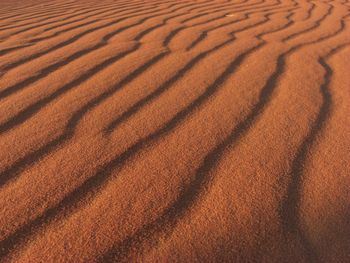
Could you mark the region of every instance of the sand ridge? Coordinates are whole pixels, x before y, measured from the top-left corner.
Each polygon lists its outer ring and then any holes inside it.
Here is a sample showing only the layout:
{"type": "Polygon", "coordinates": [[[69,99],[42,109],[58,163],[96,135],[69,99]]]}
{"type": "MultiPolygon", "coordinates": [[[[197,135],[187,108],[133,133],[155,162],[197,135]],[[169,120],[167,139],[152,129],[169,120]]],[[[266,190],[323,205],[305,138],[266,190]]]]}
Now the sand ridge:
{"type": "Polygon", "coordinates": [[[26,0],[22,1],[1,1],[0,10],[0,261],[9,262],[324,262],[350,262],[350,189],[350,140],[349,100],[350,4],[347,0],[208,0],[112,1],[26,0]]]}

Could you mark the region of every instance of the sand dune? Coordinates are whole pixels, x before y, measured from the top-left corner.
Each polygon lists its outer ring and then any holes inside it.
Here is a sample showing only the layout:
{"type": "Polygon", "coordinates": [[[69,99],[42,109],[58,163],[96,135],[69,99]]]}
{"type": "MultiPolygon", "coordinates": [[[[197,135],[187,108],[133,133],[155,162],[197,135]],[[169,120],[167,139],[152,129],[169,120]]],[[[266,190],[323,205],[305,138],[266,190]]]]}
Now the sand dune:
{"type": "Polygon", "coordinates": [[[127,0],[90,0],[84,1],[62,0],[1,0],[0,5],[0,262],[350,262],[350,74],[350,2],[346,0],[127,0]]]}

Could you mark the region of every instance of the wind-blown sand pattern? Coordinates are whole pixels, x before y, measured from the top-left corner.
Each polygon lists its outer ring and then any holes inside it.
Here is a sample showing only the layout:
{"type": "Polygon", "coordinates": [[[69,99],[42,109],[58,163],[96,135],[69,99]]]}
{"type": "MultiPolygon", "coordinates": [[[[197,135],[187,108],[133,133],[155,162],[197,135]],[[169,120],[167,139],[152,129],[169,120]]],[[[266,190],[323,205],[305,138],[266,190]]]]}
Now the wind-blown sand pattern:
{"type": "Polygon", "coordinates": [[[62,0],[1,0],[0,8],[0,262],[324,262],[350,262],[350,4],[348,0],[321,1],[317,0],[92,0],[83,1],[62,0]]]}

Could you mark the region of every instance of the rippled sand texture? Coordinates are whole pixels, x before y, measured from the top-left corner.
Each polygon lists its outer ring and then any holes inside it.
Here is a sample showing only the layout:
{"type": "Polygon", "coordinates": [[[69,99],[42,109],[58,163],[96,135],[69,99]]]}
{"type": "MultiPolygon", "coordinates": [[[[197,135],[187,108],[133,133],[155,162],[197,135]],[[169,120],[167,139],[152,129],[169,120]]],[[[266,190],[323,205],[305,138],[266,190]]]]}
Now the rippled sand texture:
{"type": "Polygon", "coordinates": [[[0,262],[9,262],[316,262],[350,262],[350,0],[319,1],[315,0],[93,0],[82,1],[61,0],[0,0],[0,262]]]}

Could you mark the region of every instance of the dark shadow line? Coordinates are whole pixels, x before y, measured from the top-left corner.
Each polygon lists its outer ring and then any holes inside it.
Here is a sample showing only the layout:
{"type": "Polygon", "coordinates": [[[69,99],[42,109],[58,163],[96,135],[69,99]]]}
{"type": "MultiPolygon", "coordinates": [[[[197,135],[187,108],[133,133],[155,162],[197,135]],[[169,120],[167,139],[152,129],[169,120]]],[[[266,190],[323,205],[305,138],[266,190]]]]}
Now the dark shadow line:
{"type": "Polygon", "coordinates": [[[320,92],[322,96],[322,103],[316,118],[313,122],[309,131],[296,152],[296,156],[292,162],[290,174],[290,181],[287,188],[287,192],[281,204],[279,212],[286,232],[291,233],[299,237],[304,245],[305,251],[307,253],[309,262],[321,262],[313,247],[312,243],[307,238],[303,232],[300,224],[300,220],[298,214],[301,199],[305,169],[306,164],[310,155],[309,151],[313,146],[318,136],[323,132],[332,112],[332,96],[329,90],[329,87],[332,79],[333,71],[331,67],[326,63],[325,59],[330,57],[348,44],[343,46],[337,47],[330,51],[324,58],[320,57],[318,61],[325,71],[324,80],[320,87],[320,92]]]}
{"type": "Polygon", "coordinates": [[[325,14],[319,19],[314,22],[315,23],[314,25],[310,27],[300,31],[292,34],[282,39],[282,42],[285,42],[297,37],[308,32],[310,32],[319,27],[320,27],[321,23],[329,16],[331,15],[334,8],[333,6],[329,6],[329,8],[325,14]]]}
{"type": "MultiPolygon", "coordinates": [[[[119,166],[123,165],[126,161],[140,151],[144,147],[161,136],[163,136],[171,131],[181,121],[201,104],[208,100],[213,93],[218,89],[220,84],[226,80],[230,73],[234,71],[240,64],[243,59],[250,52],[246,52],[238,57],[212,85],[208,87],[206,91],[186,108],[178,113],[159,130],[140,140],[129,148],[115,159],[103,166],[94,176],[90,177],[81,185],[75,189],[60,202],[55,206],[49,209],[42,215],[20,228],[16,232],[0,242],[0,247],[4,249],[0,253],[0,259],[4,257],[20,242],[24,241],[24,237],[30,235],[32,230],[49,223],[51,221],[61,212],[67,212],[73,210],[76,205],[83,199],[87,199],[91,198],[96,194],[97,190],[103,186],[108,180],[111,175],[112,170],[119,166]]],[[[78,114],[76,119],[81,118],[81,114],[78,114]]],[[[259,46],[252,48],[256,50],[259,46]]]]}
{"type": "MultiPolygon", "coordinates": [[[[141,148],[144,146],[148,145],[151,141],[156,139],[165,133],[170,131],[182,119],[193,110],[199,107],[198,103],[203,100],[207,100],[206,96],[210,97],[210,93],[208,94],[206,93],[201,96],[187,108],[177,114],[165,127],[160,130],[141,140],[136,144],[132,146],[125,152],[116,159],[109,163],[98,172],[95,176],[90,178],[84,183],[82,187],[75,189],[73,196],[76,196],[78,202],[81,195],[86,196],[92,194],[90,190],[88,194],[85,189],[92,188],[92,190],[101,187],[103,183],[107,180],[110,175],[111,171],[121,164],[141,148]]],[[[47,211],[48,212],[38,219],[40,222],[36,221],[38,226],[45,222],[49,215],[55,211],[55,207],[47,211]]],[[[70,194],[64,200],[72,205],[73,200],[70,194]]],[[[266,100],[266,93],[262,92],[260,98],[261,102],[266,100]]],[[[245,128],[249,123],[249,126],[253,123],[246,121],[239,126],[245,128]]],[[[31,226],[26,225],[28,233],[30,233],[31,226]]],[[[62,206],[63,200],[57,208],[58,210],[62,206]]],[[[270,89],[268,89],[264,92],[271,93],[270,89]]],[[[277,81],[270,78],[272,82],[277,81]]],[[[14,235],[19,234],[18,230],[14,235]]],[[[279,57],[278,61],[281,61],[281,57],[279,57]]],[[[59,211],[56,211],[55,214],[58,214],[59,211]]],[[[262,103],[259,101],[258,105],[262,103]]],[[[293,49],[288,52],[292,52],[293,49]]],[[[216,89],[219,87],[213,87],[216,89]]],[[[258,112],[260,110],[255,110],[258,112]]],[[[65,208],[68,207],[64,205],[65,208]]],[[[217,80],[220,81],[220,78],[217,80]]]]}

